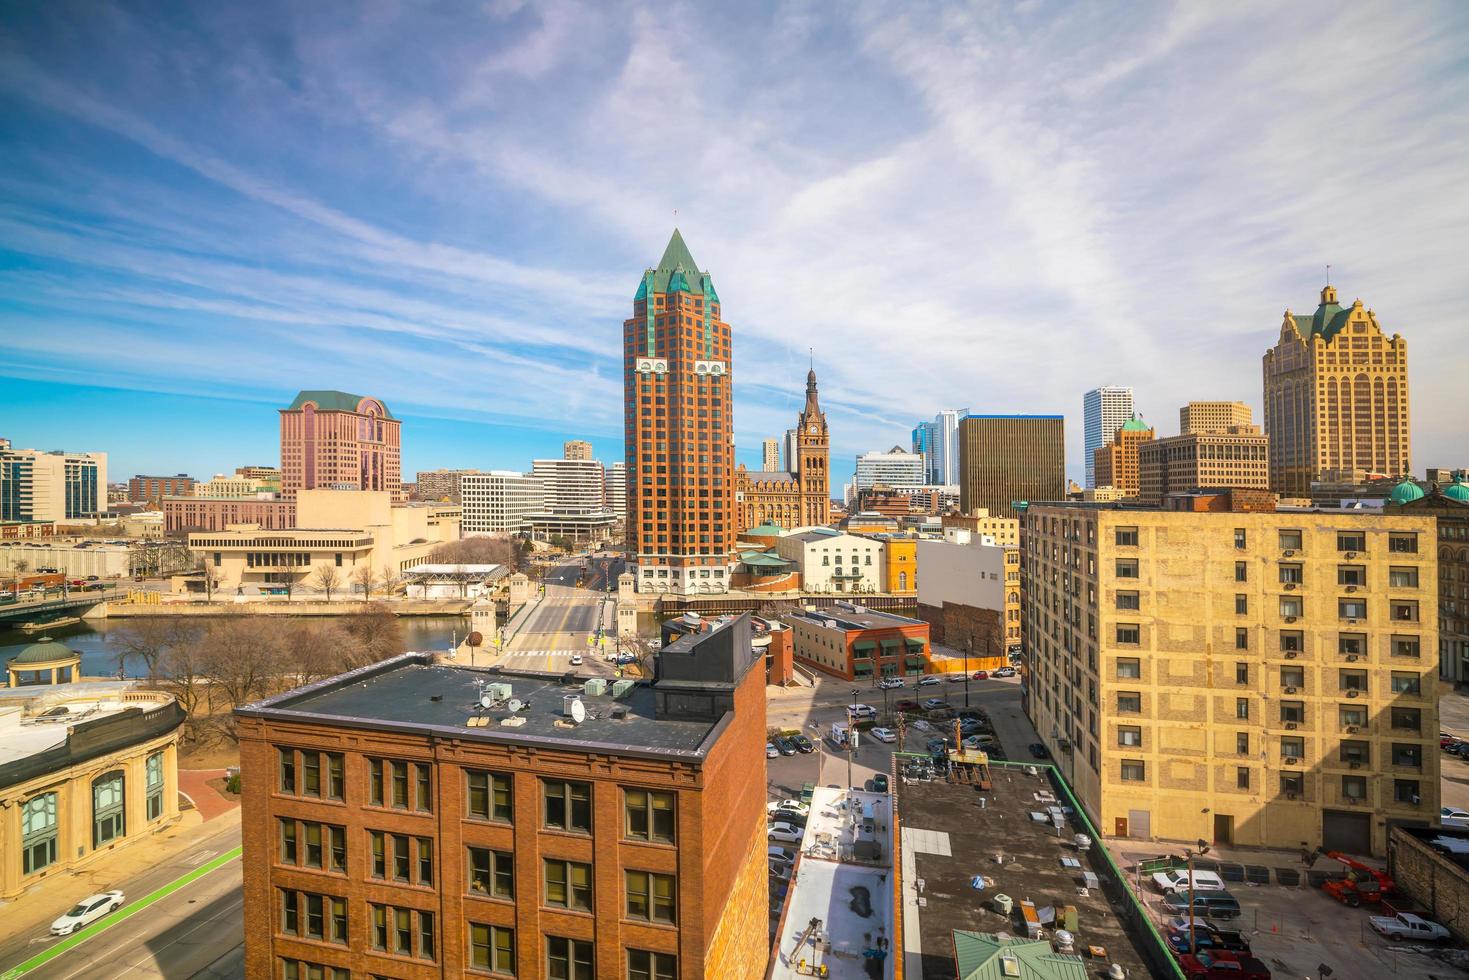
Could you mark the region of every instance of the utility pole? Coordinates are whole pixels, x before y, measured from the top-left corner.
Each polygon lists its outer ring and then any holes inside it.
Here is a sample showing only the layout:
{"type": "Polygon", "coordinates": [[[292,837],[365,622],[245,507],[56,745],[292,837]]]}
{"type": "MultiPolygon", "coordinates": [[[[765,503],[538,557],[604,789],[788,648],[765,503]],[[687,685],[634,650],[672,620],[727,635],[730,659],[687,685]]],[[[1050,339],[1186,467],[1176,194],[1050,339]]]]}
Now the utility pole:
{"type": "MultiPolygon", "coordinates": [[[[847,705],[848,733],[848,743],[847,784],[849,793],[852,786],[852,771],[853,757],[856,745],[856,737],[855,722],[852,704],[847,705]]],[[[858,689],[852,689],[853,703],[858,694],[858,689]]]]}

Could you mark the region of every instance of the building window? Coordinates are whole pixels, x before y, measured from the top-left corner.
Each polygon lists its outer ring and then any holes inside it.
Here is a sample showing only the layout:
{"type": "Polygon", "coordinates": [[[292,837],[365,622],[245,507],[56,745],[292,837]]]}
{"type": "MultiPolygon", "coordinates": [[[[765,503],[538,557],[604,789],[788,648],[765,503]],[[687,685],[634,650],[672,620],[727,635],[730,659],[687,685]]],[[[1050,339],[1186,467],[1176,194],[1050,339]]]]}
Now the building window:
{"type": "Polygon", "coordinates": [[[1396,532],[1389,535],[1389,553],[1415,554],[1418,550],[1417,533],[1396,532]]]}
{"type": "Polygon", "coordinates": [[[1238,732],[1236,736],[1236,754],[1245,755],[1249,755],[1249,733],[1245,732],[1238,732]]]}
{"type": "Polygon", "coordinates": [[[1279,580],[1281,584],[1300,585],[1303,581],[1303,565],[1294,564],[1281,564],[1279,567],[1279,580]]]}
{"type": "Polygon", "coordinates": [[[1140,660],[1133,658],[1119,658],[1117,661],[1117,674],[1118,678],[1136,679],[1140,678],[1140,660]]]}
{"type": "Polygon", "coordinates": [[[625,876],[626,900],[626,913],[629,918],[669,924],[675,923],[675,888],[673,876],[639,871],[626,871],[625,876]]]}
{"type": "Polygon", "coordinates": [[[591,912],[592,893],[591,866],[583,863],[546,859],[544,863],[544,902],[548,906],[591,912]]]}
{"type": "Polygon", "coordinates": [[[1282,667],[1280,670],[1280,680],[1282,687],[1299,689],[1303,686],[1304,676],[1304,672],[1303,668],[1297,667],[1282,667]]]}
{"type": "Polygon", "coordinates": [[[1360,620],[1366,618],[1366,601],[1359,599],[1338,599],[1339,618],[1350,620],[1360,620]]]}
{"type": "Polygon", "coordinates": [[[278,747],[278,789],[282,794],[342,800],[344,791],[344,759],[341,753],[327,753],[283,747],[278,747]],[[323,781],[323,769],[327,775],[323,781]]]}
{"type": "Polygon", "coordinates": [[[676,955],[628,948],[627,955],[628,959],[627,980],[677,980],[677,960],[676,955]]]}
{"type": "Polygon", "coordinates": [[[1343,553],[1366,553],[1366,538],[1364,532],[1337,532],[1337,551],[1343,553]]]}
{"type": "Polygon", "coordinates": [[[22,873],[27,875],[42,870],[57,861],[57,794],[51,791],[32,798],[22,806],[22,873]]]}
{"type": "Polygon", "coordinates": [[[1117,711],[1120,713],[1141,713],[1141,697],[1139,692],[1117,692],[1117,711]]]}
{"type": "Polygon", "coordinates": [[[1419,570],[1415,567],[1391,567],[1389,573],[1389,586],[1395,588],[1417,588],[1419,584],[1419,570]]]}
{"type": "Polygon", "coordinates": [[[370,942],[372,948],[396,955],[416,957],[431,960],[435,959],[434,913],[381,905],[370,904],[372,931],[370,942]]]}
{"type": "Polygon", "coordinates": [[[1250,702],[1248,698],[1236,698],[1236,718],[1246,720],[1249,718],[1250,706],[1250,702]]]}
{"type": "Polygon", "coordinates": [[[544,827],[566,831],[589,834],[591,830],[591,812],[590,789],[589,784],[577,782],[543,781],[544,803],[544,827]]]}
{"type": "Polygon", "coordinates": [[[1248,563],[1244,561],[1237,561],[1235,564],[1235,582],[1246,582],[1248,579],[1248,563]]]}
{"type": "Polygon", "coordinates": [[[1238,650],[1249,650],[1249,632],[1247,628],[1236,628],[1235,633],[1235,648],[1238,650]]]}
{"type": "Polygon", "coordinates": [[[1413,780],[1396,779],[1393,781],[1394,787],[1394,802],[1417,807],[1421,800],[1419,789],[1419,781],[1413,780]]]}
{"type": "Polygon", "coordinates": [[[1280,651],[1285,652],[1302,652],[1304,648],[1304,634],[1300,631],[1282,631],[1279,635],[1280,651]]]}
{"type": "Polygon", "coordinates": [[[1347,656],[1360,656],[1366,653],[1366,638],[1364,634],[1350,633],[1340,633],[1338,643],[1338,653],[1347,656]]]}
{"type": "Polygon", "coordinates": [[[547,980],[593,980],[593,943],[547,935],[547,980]]]}
{"type": "Polygon", "coordinates": [[[1282,550],[1299,551],[1302,547],[1302,535],[1300,530],[1281,530],[1278,535],[1279,547],[1282,550]]]}
{"type": "Polygon", "coordinates": [[[1391,691],[1395,694],[1407,694],[1416,696],[1421,693],[1421,679],[1419,674],[1393,671],[1391,675],[1391,691]]]}
{"type": "Polygon", "coordinates": [[[373,805],[431,813],[432,801],[430,764],[395,760],[369,759],[370,801],[373,805]]]}
{"type": "Polygon", "coordinates": [[[1141,747],[1142,743],[1142,733],[1140,728],[1124,726],[1118,728],[1118,735],[1117,744],[1120,746],[1137,747],[1141,747]]]}
{"type": "Polygon", "coordinates": [[[1140,607],[1140,597],[1138,592],[1132,591],[1118,591],[1116,598],[1116,608],[1120,610],[1138,610],[1140,607]]]}
{"type": "Polygon", "coordinates": [[[1419,605],[1417,601],[1401,600],[1393,600],[1390,604],[1390,611],[1391,619],[1395,622],[1417,622],[1419,618],[1419,605]]]}
{"type": "Polygon", "coordinates": [[[1145,770],[1145,763],[1140,760],[1121,760],[1121,780],[1126,781],[1145,781],[1146,777],[1145,770]]]}
{"type": "Polygon", "coordinates": [[[1365,708],[1348,706],[1339,706],[1339,726],[1350,731],[1357,730],[1365,726],[1367,721],[1367,713],[1365,708]]]}
{"type": "Polygon", "coordinates": [[[149,755],[145,762],[145,801],[147,822],[158,819],[163,815],[164,787],[164,754],[162,750],[149,755]]]}
{"type": "Polygon", "coordinates": [[[1243,550],[1247,548],[1247,534],[1246,529],[1240,528],[1236,528],[1233,533],[1234,545],[1235,549],[1243,550]]]}
{"type": "Polygon", "coordinates": [[[1120,644],[1130,644],[1135,645],[1140,642],[1140,627],[1136,624],[1118,624],[1116,627],[1116,642],[1120,644]]]}
{"type": "MultiPolygon", "coordinates": [[[[1280,738],[1280,749],[1281,757],[1286,760],[1294,760],[1298,761],[1304,758],[1304,739],[1300,737],[1289,736],[1280,738]]],[[[1288,761],[1287,764],[1294,764],[1288,761]]]]}
{"type": "Polygon", "coordinates": [[[1393,707],[1390,712],[1391,724],[1392,729],[1422,732],[1421,709],[1393,707]]]}
{"type": "Polygon", "coordinates": [[[286,889],[278,889],[280,915],[279,933],[347,946],[349,940],[346,899],[337,897],[286,889]]]}
{"type": "Polygon", "coordinates": [[[1420,656],[1420,639],[1415,636],[1404,636],[1396,635],[1391,638],[1390,649],[1393,656],[1416,658],[1420,656]]]}
{"type": "Polygon", "coordinates": [[[514,899],[514,871],[512,854],[471,845],[468,849],[468,883],[470,892],[488,897],[514,899]]]}
{"type": "Polygon", "coordinates": [[[1304,778],[1302,773],[1281,771],[1280,776],[1280,792],[1290,798],[1301,798],[1304,793],[1304,778]]]}
{"type": "Polygon", "coordinates": [[[350,969],[328,966],[301,960],[282,958],[280,962],[282,980],[351,980],[350,969]]]}
{"type": "Polygon", "coordinates": [[[1249,683],[1249,664],[1245,662],[1237,662],[1235,671],[1236,683],[1241,685],[1245,685],[1249,683]]]}
{"type": "Polygon", "coordinates": [[[1120,578],[1137,579],[1139,576],[1139,568],[1137,560],[1133,559],[1116,559],[1115,570],[1116,577],[1120,578]]]}
{"type": "Polygon", "coordinates": [[[278,748],[278,787],[281,793],[294,795],[296,791],[295,749],[278,748]]]}
{"type": "Polygon", "coordinates": [[[674,816],[675,794],[670,792],[624,789],[625,815],[625,836],[630,839],[674,843],[674,816]]]}
{"type": "Polygon", "coordinates": [[[125,835],[125,779],[123,771],[115,771],[96,778],[92,784],[93,806],[93,847],[98,848],[125,835]]]}
{"type": "Polygon", "coordinates": [[[1296,597],[1281,597],[1279,600],[1279,613],[1281,617],[1289,621],[1299,617],[1302,613],[1302,603],[1300,599],[1296,597]]]}
{"type": "Polygon", "coordinates": [[[1360,587],[1366,585],[1366,567],[1359,565],[1337,565],[1337,571],[1338,585],[1346,587],[1360,587]]]}
{"type": "Polygon", "coordinates": [[[1235,613],[1238,615],[1246,615],[1248,612],[1248,596],[1244,594],[1235,594],[1235,613]]]}
{"type": "Polygon", "coordinates": [[[1236,774],[1236,784],[1238,789],[1247,790],[1250,788],[1250,769],[1247,767],[1237,767],[1236,774]]]}
{"type": "Polygon", "coordinates": [[[511,777],[506,774],[475,770],[467,770],[468,802],[468,816],[480,819],[508,822],[512,821],[513,798],[511,777]]]}
{"type": "Polygon", "coordinates": [[[1298,725],[1304,722],[1304,703],[1299,701],[1279,701],[1280,719],[1282,723],[1290,725],[1298,725]]]}
{"type": "Polygon", "coordinates": [[[1350,670],[1342,669],[1338,671],[1339,677],[1339,690],[1343,692],[1353,691],[1365,692],[1367,688],[1367,679],[1366,672],[1361,670],[1350,670]]]}
{"type": "Polygon", "coordinates": [[[1358,775],[1342,775],[1341,780],[1341,790],[1344,800],[1360,803],[1366,799],[1366,777],[1358,775]]]}
{"type": "Polygon", "coordinates": [[[1138,529],[1135,527],[1118,527],[1115,531],[1115,543],[1119,546],[1138,546],[1138,529]]]}
{"type": "Polygon", "coordinates": [[[346,833],[345,828],[310,822],[302,822],[292,818],[278,818],[279,858],[281,864],[346,873],[346,833]]]}
{"type": "Polygon", "coordinates": [[[1415,768],[1421,768],[1422,762],[1422,746],[1414,743],[1394,743],[1391,748],[1392,765],[1415,768]]]}

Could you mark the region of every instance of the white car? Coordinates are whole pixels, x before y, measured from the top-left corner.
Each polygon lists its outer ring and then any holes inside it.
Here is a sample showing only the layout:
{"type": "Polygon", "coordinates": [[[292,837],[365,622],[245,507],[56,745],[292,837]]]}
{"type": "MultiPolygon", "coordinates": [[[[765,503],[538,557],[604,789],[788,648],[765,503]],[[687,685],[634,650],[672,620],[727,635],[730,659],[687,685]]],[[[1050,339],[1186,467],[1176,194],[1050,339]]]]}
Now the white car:
{"type": "Polygon", "coordinates": [[[1441,808],[1440,815],[1440,824],[1445,827],[1469,829],[1469,811],[1460,808],[1446,806],[1441,808]]]}
{"type": "Polygon", "coordinates": [[[955,672],[951,672],[946,675],[946,680],[950,683],[963,683],[967,678],[967,674],[961,671],[957,671],[955,672]]]}
{"type": "Polygon", "coordinates": [[[50,928],[51,935],[59,936],[72,934],[109,913],[121,907],[125,901],[124,893],[118,889],[90,896],[82,900],[66,914],[53,921],[50,928]]]}
{"type": "Polygon", "coordinates": [[[875,727],[868,733],[874,738],[885,743],[891,743],[896,741],[897,737],[896,733],[890,729],[879,727],[875,727]]]}
{"type": "MultiPolygon", "coordinates": [[[[1186,870],[1177,869],[1152,875],[1153,884],[1163,893],[1175,890],[1187,893],[1189,886],[1189,874],[1186,870]]],[[[1193,888],[1194,892],[1225,891],[1226,886],[1222,878],[1216,873],[1207,871],[1193,871],[1193,888]]]]}
{"type": "Polygon", "coordinates": [[[1400,913],[1395,916],[1377,916],[1369,917],[1369,925],[1376,931],[1392,940],[1413,939],[1424,942],[1437,942],[1449,940],[1450,934],[1445,927],[1410,913],[1400,913]]]}
{"type": "Polygon", "coordinates": [[[904,688],[905,682],[903,678],[897,677],[888,677],[881,680],[877,686],[881,689],[899,689],[904,688]]]}
{"type": "Polygon", "coordinates": [[[778,801],[772,801],[767,804],[767,814],[773,813],[779,810],[787,810],[804,815],[809,815],[809,806],[801,802],[794,799],[787,799],[778,801]]]}
{"type": "Polygon", "coordinates": [[[804,835],[804,830],[783,822],[777,822],[770,826],[767,833],[769,840],[778,842],[799,843],[804,835]]]}
{"type": "Polygon", "coordinates": [[[774,845],[768,846],[768,861],[789,865],[795,862],[795,852],[789,849],[774,845]]]}
{"type": "Polygon", "coordinates": [[[920,687],[937,685],[941,683],[940,678],[935,675],[926,675],[918,681],[917,686],[920,687]]]}
{"type": "Polygon", "coordinates": [[[569,659],[569,664],[572,666],[580,666],[583,662],[583,657],[579,654],[573,654],[569,659]]]}
{"type": "Polygon", "coordinates": [[[994,671],[991,676],[994,677],[1010,677],[1014,676],[1019,672],[1013,667],[1005,666],[994,671]]]}
{"type": "Polygon", "coordinates": [[[869,705],[857,703],[848,705],[847,710],[854,719],[877,718],[877,712],[875,708],[869,705]]]}
{"type": "Polygon", "coordinates": [[[973,751],[986,751],[995,744],[995,736],[986,734],[978,734],[967,737],[962,740],[962,744],[965,749],[973,751]]]}
{"type": "Polygon", "coordinates": [[[780,752],[774,744],[768,742],[766,748],[767,759],[780,758],[780,752]]]}
{"type": "Polygon", "coordinates": [[[910,727],[918,731],[925,733],[935,731],[934,727],[924,719],[919,719],[912,722],[910,727]]]}

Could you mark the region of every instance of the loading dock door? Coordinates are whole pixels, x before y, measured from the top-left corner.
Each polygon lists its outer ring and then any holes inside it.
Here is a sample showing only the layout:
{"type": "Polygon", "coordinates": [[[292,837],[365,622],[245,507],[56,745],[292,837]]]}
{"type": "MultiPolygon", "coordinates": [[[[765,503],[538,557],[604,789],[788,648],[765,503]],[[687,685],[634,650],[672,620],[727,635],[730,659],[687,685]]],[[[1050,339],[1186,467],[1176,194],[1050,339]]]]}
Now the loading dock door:
{"type": "Polygon", "coordinates": [[[1371,855],[1371,814],[1326,810],[1323,813],[1323,845],[1325,849],[1345,852],[1350,854],[1371,855]]]}
{"type": "Polygon", "coordinates": [[[1150,811],[1136,810],[1129,810],[1128,817],[1128,836],[1134,839],[1141,839],[1146,840],[1151,838],[1150,823],[1150,811]]]}

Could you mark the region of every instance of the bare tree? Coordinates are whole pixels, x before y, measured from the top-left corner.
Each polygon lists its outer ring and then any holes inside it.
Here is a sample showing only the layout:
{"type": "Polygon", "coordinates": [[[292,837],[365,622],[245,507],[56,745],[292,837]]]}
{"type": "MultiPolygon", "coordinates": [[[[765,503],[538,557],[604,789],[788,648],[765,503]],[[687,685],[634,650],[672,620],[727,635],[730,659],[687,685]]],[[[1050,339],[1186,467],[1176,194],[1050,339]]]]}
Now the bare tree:
{"type": "Polygon", "coordinates": [[[120,675],[124,672],[128,661],[143,661],[150,684],[158,682],[160,665],[173,646],[192,637],[180,631],[181,621],[173,617],[150,617],[131,619],[113,634],[119,644],[115,655],[120,675]]]}
{"type": "Polygon", "coordinates": [[[159,687],[173,695],[189,717],[191,725],[195,722],[200,700],[207,693],[209,682],[202,669],[203,660],[200,650],[201,631],[192,623],[178,621],[173,625],[173,638],[163,649],[160,659],[159,687]]]}
{"type": "Polygon", "coordinates": [[[332,593],[342,582],[341,574],[335,565],[324,565],[317,568],[314,577],[317,587],[325,593],[327,603],[331,601],[332,593]]]}
{"type": "Polygon", "coordinates": [[[405,643],[401,625],[388,606],[381,603],[367,604],[360,612],[337,618],[330,632],[338,634],[326,640],[336,646],[335,658],[338,670],[345,670],[377,662],[403,652],[405,643]]]}
{"type": "Polygon", "coordinates": [[[295,683],[304,684],[331,676],[341,671],[341,632],[334,624],[324,625],[308,620],[293,619],[283,624],[281,632],[281,650],[287,669],[295,675],[295,683]]]}
{"type": "Polygon", "coordinates": [[[207,601],[212,602],[215,591],[224,585],[224,579],[222,574],[205,556],[201,555],[196,558],[195,567],[201,574],[201,578],[207,601]]]}
{"type": "Polygon", "coordinates": [[[382,569],[381,576],[381,588],[384,596],[391,596],[402,582],[402,577],[392,564],[385,564],[382,569]]]}
{"type": "Polygon", "coordinates": [[[502,537],[480,537],[465,538],[438,546],[430,553],[429,561],[434,563],[451,564],[500,564],[513,571],[521,567],[521,551],[515,539],[502,537]]]}
{"type": "Polygon", "coordinates": [[[22,575],[29,570],[30,566],[29,562],[24,559],[19,559],[12,564],[13,570],[17,573],[22,575]]]}
{"type": "MultiPolygon", "coordinates": [[[[199,645],[200,669],[230,708],[237,707],[268,694],[279,676],[288,665],[283,654],[284,625],[268,617],[234,615],[220,618],[208,627],[199,645]]],[[[227,713],[223,728],[231,738],[237,738],[232,715],[227,713]]]]}
{"type": "Polygon", "coordinates": [[[364,603],[370,601],[372,592],[378,581],[378,575],[370,565],[363,565],[352,575],[352,582],[362,589],[364,603]]]}

